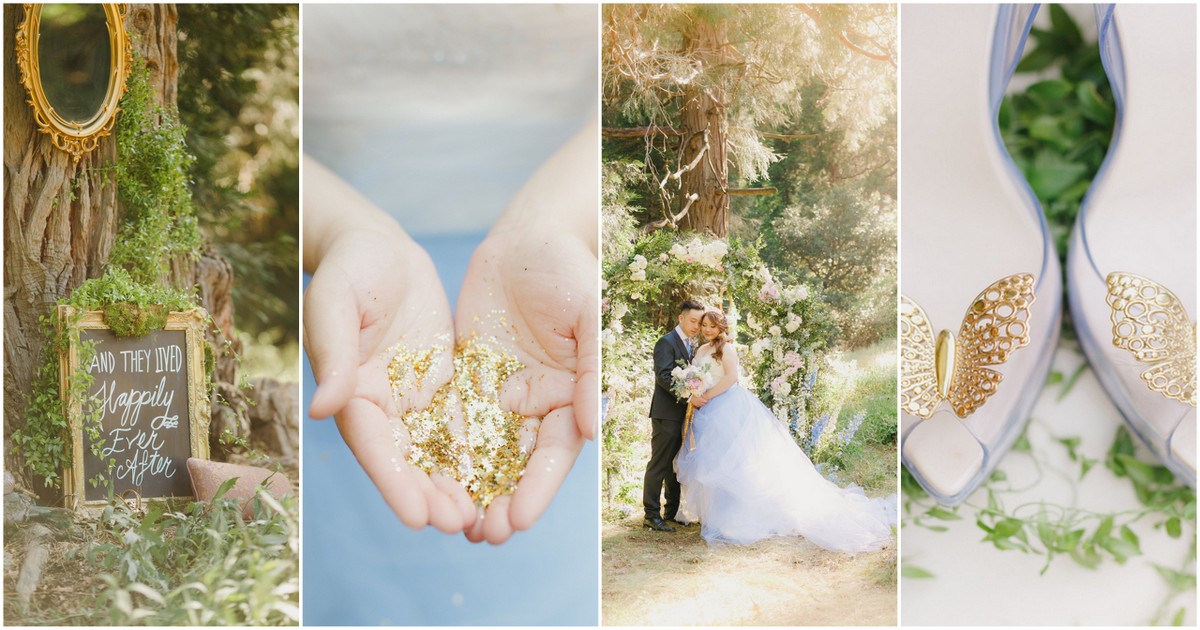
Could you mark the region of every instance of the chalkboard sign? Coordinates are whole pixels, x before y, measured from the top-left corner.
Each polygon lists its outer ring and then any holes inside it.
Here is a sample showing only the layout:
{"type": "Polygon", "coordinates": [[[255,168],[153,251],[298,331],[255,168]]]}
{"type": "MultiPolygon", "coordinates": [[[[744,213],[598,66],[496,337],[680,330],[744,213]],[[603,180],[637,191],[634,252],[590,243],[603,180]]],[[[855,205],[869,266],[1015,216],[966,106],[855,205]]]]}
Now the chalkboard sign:
{"type": "MultiPolygon", "coordinates": [[[[134,489],[143,499],[193,495],[185,461],[190,457],[208,458],[209,400],[204,386],[203,311],[197,310],[169,313],[165,327],[141,337],[118,337],[104,325],[102,312],[86,312],[73,325],[78,331],[61,363],[63,391],[67,392],[67,378],[79,368],[79,342],[95,342],[95,350],[84,369],[93,377],[86,405],[101,404],[99,455],[93,450],[93,440],[81,427],[82,408],[78,401],[70,407],[74,466],[65,472],[67,501],[75,507],[106,502],[109,490],[105,483],[94,485],[89,481],[99,475],[112,485],[115,496],[134,489]]],[[[65,325],[71,325],[72,310],[64,306],[59,312],[65,325]]]]}

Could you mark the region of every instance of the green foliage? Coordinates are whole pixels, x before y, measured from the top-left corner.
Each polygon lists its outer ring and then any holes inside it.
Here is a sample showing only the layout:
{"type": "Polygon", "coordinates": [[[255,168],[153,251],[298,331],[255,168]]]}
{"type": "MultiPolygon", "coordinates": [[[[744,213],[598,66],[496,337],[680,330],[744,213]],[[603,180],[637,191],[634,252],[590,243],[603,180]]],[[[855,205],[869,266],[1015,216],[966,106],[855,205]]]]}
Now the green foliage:
{"type": "Polygon", "coordinates": [[[87,622],[98,625],[148,625],[159,626],[202,625],[295,625],[299,620],[299,511],[294,497],[278,501],[261,488],[256,496],[254,521],[243,522],[239,502],[221,498],[236,480],[227,480],[211,503],[193,502],[185,512],[167,511],[164,504],[154,503],[143,517],[119,502],[106,508],[95,528],[95,541],[87,551],[87,563],[103,572],[89,608],[95,616],[87,622]]]}
{"type": "Polygon", "coordinates": [[[121,226],[108,265],[126,268],[133,281],[147,285],[168,284],[170,276],[170,261],[176,257],[197,258],[202,242],[191,199],[188,172],[194,158],[188,153],[184,138],[185,130],[173,109],[158,105],[149,72],[140,56],[135,56],[117,124],[118,158],[115,164],[116,179],[123,210],[121,226]]]}
{"type": "Polygon", "coordinates": [[[85,282],[64,302],[81,310],[104,310],[105,323],[118,337],[143,336],[165,325],[167,312],[180,311],[192,308],[196,305],[195,297],[186,292],[158,284],[144,284],[136,281],[126,269],[109,265],[102,276],[85,282]]]}
{"type": "MultiPolygon", "coordinates": [[[[865,413],[865,419],[860,432],[863,442],[882,445],[895,445],[898,430],[895,403],[897,399],[898,386],[895,376],[895,366],[894,353],[882,353],[874,363],[864,367],[855,382],[845,401],[839,422],[846,420],[858,413],[865,413]]],[[[885,340],[881,346],[894,348],[895,340],[885,340]]]]}
{"type": "Polygon", "coordinates": [[[605,160],[602,167],[601,204],[601,228],[603,236],[601,257],[603,261],[632,260],[634,243],[638,240],[638,225],[634,215],[637,210],[636,202],[641,198],[639,193],[648,178],[643,164],[638,161],[605,160]]]}
{"type": "Polygon", "coordinates": [[[186,140],[195,157],[190,168],[194,203],[205,234],[235,271],[234,300],[238,307],[238,327],[271,344],[295,340],[299,326],[298,260],[299,190],[299,149],[298,6],[294,4],[180,4],[179,10],[179,118],[187,125],[186,140]]]}
{"type": "MultiPolygon", "coordinates": [[[[776,194],[730,198],[729,235],[732,241],[757,242],[764,263],[821,293],[847,348],[861,348],[895,334],[896,234],[896,115],[894,51],[896,20],[894,5],[606,5],[603,68],[604,127],[683,129],[682,104],[698,89],[721,94],[728,121],[726,141],[730,165],[730,186],[770,185],[776,194]],[[690,48],[689,41],[708,28],[724,34],[731,43],[719,51],[690,48]]],[[[687,203],[673,175],[682,167],[681,148],[688,140],[669,136],[627,134],[605,138],[606,186],[625,188],[618,205],[626,211],[619,215],[605,214],[605,243],[624,237],[632,229],[674,215],[687,203]],[[632,217],[632,225],[610,233],[609,219],[632,217]]]]}
{"type": "MultiPolygon", "coordinates": [[[[937,521],[961,520],[966,510],[974,512],[976,525],[984,534],[983,541],[1002,551],[1016,551],[1044,556],[1043,574],[1057,556],[1066,556],[1082,567],[1095,569],[1108,560],[1120,564],[1142,554],[1140,538],[1134,527],[1142,521],[1150,521],[1154,529],[1161,529],[1173,538],[1181,537],[1183,521],[1196,522],[1196,492],[1177,481],[1166,467],[1146,463],[1134,457],[1134,445],[1127,428],[1120,426],[1105,461],[1105,467],[1118,477],[1128,479],[1143,508],[1120,512],[1096,512],[1075,507],[1036,502],[1007,507],[1003,495],[1013,491],[1004,473],[997,470],[984,488],[987,498],[985,507],[967,503],[951,508],[934,505],[906,469],[903,473],[901,486],[905,497],[906,525],[923,527],[935,531],[946,531],[937,521]]],[[[1073,461],[1085,460],[1076,453],[1078,438],[1060,438],[1056,441],[1065,448],[1073,461]]],[[[1079,477],[1086,475],[1089,467],[1084,461],[1079,477]]]]}
{"type": "MultiPolygon", "coordinates": [[[[98,404],[88,399],[87,394],[95,378],[83,368],[66,378],[66,392],[60,392],[59,357],[66,352],[71,342],[71,332],[80,315],[76,315],[63,322],[59,322],[58,313],[39,318],[39,323],[46,342],[43,347],[45,359],[38,366],[27,407],[27,421],[15,427],[11,435],[14,452],[24,461],[25,467],[48,487],[60,489],[62,482],[62,471],[72,463],[72,442],[69,436],[69,401],[80,401],[80,416],[85,433],[94,445],[99,436],[99,420],[102,411],[98,404]]],[[[87,365],[95,354],[95,341],[81,343],[75,331],[75,340],[80,366],[87,365]]]]}
{"type": "Polygon", "coordinates": [[[895,339],[882,342],[854,355],[828,357],[818,375],[808,407],[807,421],[797,423],[794,432],[814,463],[818,464],[825,474],[847,473],[855,483],[868,488],[895,488],[894,462],[897,427],[896,414],[895,339]]]}

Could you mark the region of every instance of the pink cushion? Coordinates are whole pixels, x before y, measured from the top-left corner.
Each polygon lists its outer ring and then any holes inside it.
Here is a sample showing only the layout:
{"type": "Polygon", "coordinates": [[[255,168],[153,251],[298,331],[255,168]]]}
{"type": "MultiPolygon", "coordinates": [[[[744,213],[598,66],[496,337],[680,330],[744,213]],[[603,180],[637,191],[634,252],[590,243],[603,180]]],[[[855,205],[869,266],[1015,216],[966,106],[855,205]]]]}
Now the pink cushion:
{"type": "Polygon", "coordinates": [[[257,467],[218,462],[196,458],[188,458],[187,466],[196,500],[210,502],[223,483],[234,477],[239,478],[222,497],[239,501],[243,508],[243,518],[249,520],[253,518],[253,508],[252,501],[256,494],[256,488],[266,480],[266,490],[276,498],[294,494],[293,486],[283,473],[257,467]]]}

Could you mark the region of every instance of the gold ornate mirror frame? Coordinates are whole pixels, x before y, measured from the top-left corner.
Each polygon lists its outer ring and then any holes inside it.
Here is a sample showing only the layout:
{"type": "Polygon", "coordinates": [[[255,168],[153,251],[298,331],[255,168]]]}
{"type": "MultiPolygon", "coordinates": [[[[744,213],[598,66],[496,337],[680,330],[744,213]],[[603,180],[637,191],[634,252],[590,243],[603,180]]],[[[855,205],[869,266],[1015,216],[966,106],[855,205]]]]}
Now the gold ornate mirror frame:
{"type": "Polygon", "coordinates": [[[96,148],[101,138],[110,134],[119,110],[118,104],[126,89],[126,80],[132,68],[132,46],[124,26],[127,4],[103,4],[109,33],[110,52],[109,79],[107,93],[101,106],[89,120],[82,122],[68,121],[56,112],[43,90],[39,60],[39,45],[42,4],[24,4],[24,19],[18,27],[15,42],[15,50],[22,83],[28,92],[36,123],[40,131],[49,135],[56,147],[72,155],[75,162],[96,148]]]}

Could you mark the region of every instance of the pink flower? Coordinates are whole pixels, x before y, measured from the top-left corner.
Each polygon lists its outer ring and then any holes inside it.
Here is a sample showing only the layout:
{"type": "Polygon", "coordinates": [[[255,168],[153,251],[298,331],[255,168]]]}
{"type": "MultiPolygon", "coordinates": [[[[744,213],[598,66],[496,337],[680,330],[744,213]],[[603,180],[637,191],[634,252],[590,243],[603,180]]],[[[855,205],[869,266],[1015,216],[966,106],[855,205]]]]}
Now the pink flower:
{"type": "Polygon", "coordinates": [[[802,357],[795,351],[789,351],[785,354],[784,363],[790,367],[799,368],[803,363],[802,357]]]}
{"type": "Polygon", "coordinates": [[[779,296],[778,288],[772,283],[764,284],[764,285],[757,295],[761,302],[774,302],[778,300],[779,296]]]}

